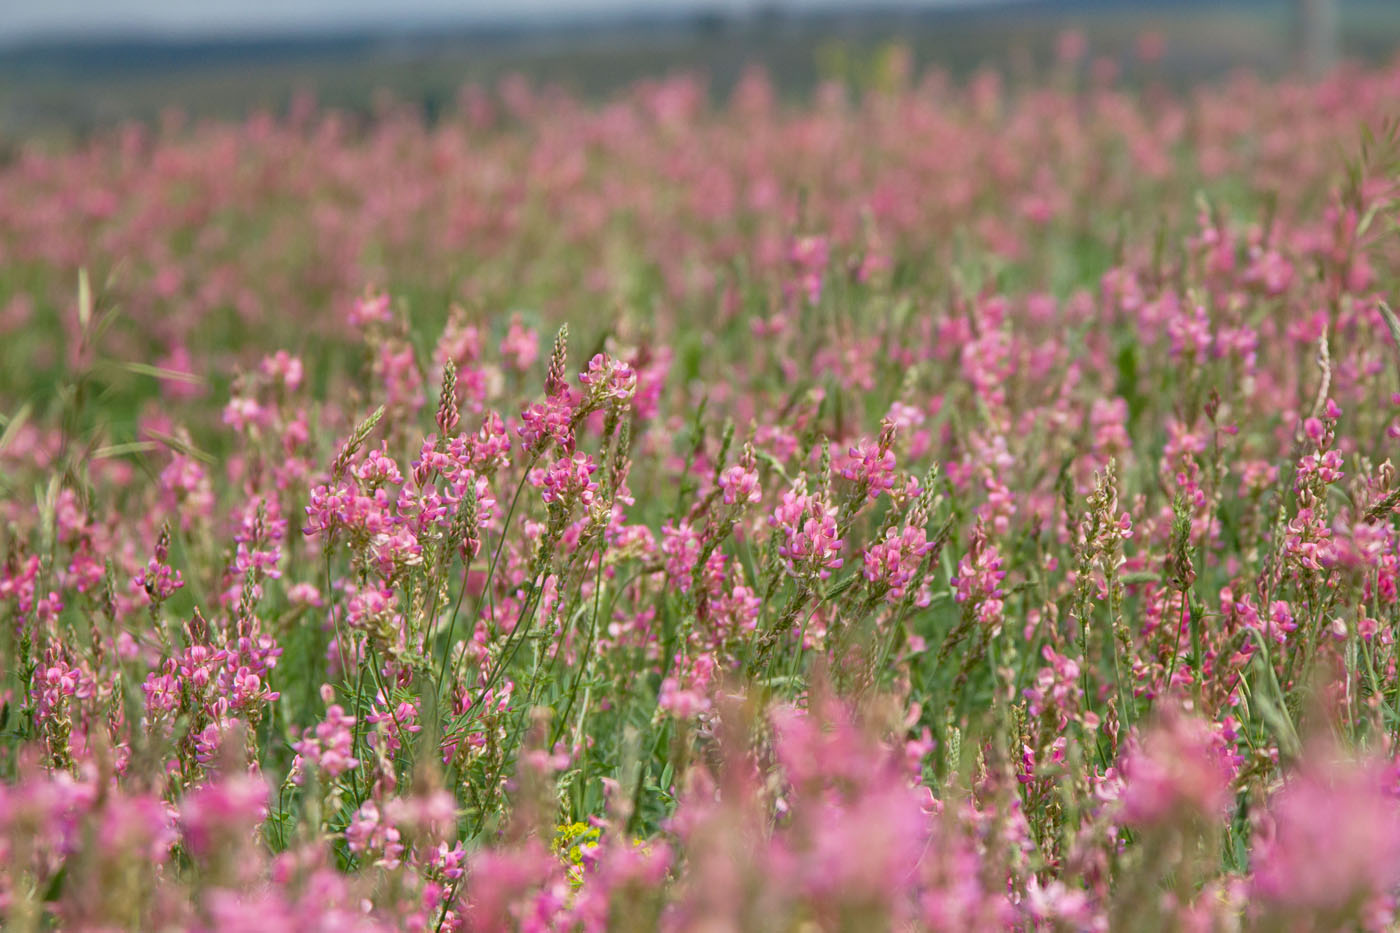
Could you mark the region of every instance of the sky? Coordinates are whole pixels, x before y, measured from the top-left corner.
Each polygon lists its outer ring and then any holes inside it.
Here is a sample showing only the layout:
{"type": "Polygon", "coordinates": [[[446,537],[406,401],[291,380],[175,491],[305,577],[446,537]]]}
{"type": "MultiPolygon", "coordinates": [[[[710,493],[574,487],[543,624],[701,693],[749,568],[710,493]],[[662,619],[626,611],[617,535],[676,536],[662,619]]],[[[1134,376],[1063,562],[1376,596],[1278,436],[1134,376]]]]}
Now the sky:
{"type": "MultiPolygon", "coordinates": [[[[452,21],[530,19],[670,8],[682,11],[701,6],[740,12],[753,9],[761,0],[509,0],[505,2],[486,0],[0,0],[0,42],[37,37],[67,37],[120,34],[221,35],[318,30],[338,25],[346,27],[400,25],[404,27],[452,21]]],[[[780,6],[793,9],[831,6],[835,0],[780,0],[780,6]]],[[[900,5],[917,6],[947,5],[958,0],[896,0],[900,5]]],[[[866,5],[874,0],[855,0],[866,5]]],[[[840,6],[855,5],[848,0],[840,6]]]]}

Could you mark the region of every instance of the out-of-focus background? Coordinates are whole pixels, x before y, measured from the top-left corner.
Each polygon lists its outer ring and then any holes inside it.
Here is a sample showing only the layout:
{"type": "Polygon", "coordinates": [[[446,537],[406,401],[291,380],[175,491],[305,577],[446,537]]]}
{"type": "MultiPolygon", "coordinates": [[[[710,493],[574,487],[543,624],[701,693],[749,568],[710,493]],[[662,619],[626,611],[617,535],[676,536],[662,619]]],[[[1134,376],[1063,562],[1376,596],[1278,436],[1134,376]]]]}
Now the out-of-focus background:
{"type": "Polygon", "coordinates": [[[712,93],[723,96],[749,65],[763,65],[780,92],[801,95],[826,78],[858,83],[879,70],[892,44],[907,50],[915,69],[940,66],[956,77],[990,64],[1012,76],[1037,74],[1067,30],[1085,41],[1093,67],[1110,74],[1119,63],[1137,62],[1122,79],[1141,79],[1143,59],[1155,63],[1151,78],[1177,85],[1243,68],[1271,76],[1293,69],[1316,72],[1344,59],[1375,62],[1390,57],[1400,42],[1400,0],[925,0],[651,0],[515,0],[509,3],[427,0],[9,0],[0,18],[0,138],[82,134],[126,119],[155,119],[172,108],[194,118],[238,116],[256,108],[284,111],[300,95],[353,112],[372,112],[382,94],[421,107],[427,119],[452,106],[461,85],[473,82],[492,84],[513,73],[595,98],[639,78],[680,71],[704,74],[712,93]]]}

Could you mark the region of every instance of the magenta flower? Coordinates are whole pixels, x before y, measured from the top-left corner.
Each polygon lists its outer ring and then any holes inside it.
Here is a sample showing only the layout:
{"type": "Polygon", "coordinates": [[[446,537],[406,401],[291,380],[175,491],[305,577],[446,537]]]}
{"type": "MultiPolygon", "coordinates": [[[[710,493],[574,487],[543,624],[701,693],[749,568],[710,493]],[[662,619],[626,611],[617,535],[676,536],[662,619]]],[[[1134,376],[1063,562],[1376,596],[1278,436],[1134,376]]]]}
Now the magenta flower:
{"type": "Polygon", "coordinates": [[[723,502],[727,505],[757,504],[761,499],[762,493],[757,470],[747,469],[741,465],[733,465],[721,472],[718,483],[723,493],[723,502]]]}
{"type": "Polygon", "coordinates": [[[577,504],[587,509],[592,505],[599,485],[591,478],[598,466],[589,455],[579,452],[571,456],[558,458],[540,477],[537,485],[541,488],[543,500],[547,503],[556,504],[567,511],[577,504]]]}
{"type": "Polygon", "coordinates": [[[660,549],[665,556],[665,568],[668,580],[682,592],[689,592],[692,585],[693,573],[699,559],[702,546],[701,536],[686,522],[682,521],[677,525],[669,521],[661,527],[662,541],[660,549]]]}
{"type": "Polygon", "coordinates": [[[888,588],[884,596],[887,601],[893,603],[903,599],[910,584],[914,582],[925,555],[932,547],[923,529],[909,524],[902,529],[888,528],[884,539],[864,549],[863,555],[864,565],[863,573],[866,580],[888,588]]]}
{"type": "Polygon", "coordinates": [[[1285,917],[1311,916],[1328,925],[1361,919],[1400,886],[1400,799],[1396,796],[1393,767],[1376,760],[1349,761],[1327,748],[1315,748],[1301,769],[1271,801],[1260,835],[1251,892],[1263,905],[1285,917]]]}
{"type": "Polygon", "coordinates": [[[841,568],[844,561],[841,555],[845,540],[839,537],[836,525],[837,509],[798,489],[790,489],[784,493],[781,501],[769,518],[769,524],[783,537],[777,549],[789,574],[800,577],[811,573],[822,579],[829,577],[831,571],[841,568]]]}
{"type": "Polygon", "coordinates": [[[894,486],[895,472],[895,456],[886,444],[864,440],[849,449],[849,460],[841,468],[841,475],[864,489],[869,499],[874,500],[883,492],[890,490],[894,486]]]}
{"type": "Polygon", "coordinates": [[[956,601],[969,604],[977,620],[983,625],[995,630],[1000,627],[1004,605],[1001,584],[1007,574],[1002,568],[1002,560],[996,547],[988,542],[980,524],[974,531],[972,542],[968,552],[959,562],[956,575],[952,579],[956,601]]]}
{"type": "Polygon", "coordinates": [[[1123,788],[1121,799],[1124,820],[1132,825],[1149,826],[1187,819],[1219,820],[1234,798],[1230,786],[1232,776],[1227,758],[1222,753],[1222,741],[1213,726],[1172,707],[1166,707],[1156,723],[1129,752],[1122,765],[1123,788]]]}

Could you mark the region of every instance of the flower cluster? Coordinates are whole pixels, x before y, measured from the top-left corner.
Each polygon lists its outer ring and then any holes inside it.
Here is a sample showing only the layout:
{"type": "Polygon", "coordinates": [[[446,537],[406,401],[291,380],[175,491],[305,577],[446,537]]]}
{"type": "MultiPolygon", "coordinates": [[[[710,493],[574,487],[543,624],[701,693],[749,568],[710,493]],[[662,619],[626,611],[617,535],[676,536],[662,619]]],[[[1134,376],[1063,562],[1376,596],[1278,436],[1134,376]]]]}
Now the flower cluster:
{"type": "Polygon", "coordinates": [[[784,559],[787,572],[796,577],[812,575],[825,579],[844,564],[844,541],[839,535],[836,522],[838,512],[836,507],[800,489],[791,489],[785,492],[769,518],[769,523],[781,538],[776,551],[784,559]]]}
{"type": "Polygon", "coordinates": [[[389,101],[353,121],[298,98],[284,115],[95,131],[78,143],[17,141],[0,158],[0,375],[0,516],[0,926],[6,929],[569,930],[1393,929],[1400,921],[1400,479],[1393,461],[1397,419],[1400,142],[1390,130],[1400,67],[1349,67],[1315,83],[1236,78],[1181,95],[1156,77],[1162,42],[1146,36],[1141,55],[1091,58],[1087,36],[1067,34],[1044,83],[917,73],[896,47],[801,102],[751,70],[722,102],[691,77],[641,82],[597,106],[516,77],[464,91],[429,122],[389,101]]]}

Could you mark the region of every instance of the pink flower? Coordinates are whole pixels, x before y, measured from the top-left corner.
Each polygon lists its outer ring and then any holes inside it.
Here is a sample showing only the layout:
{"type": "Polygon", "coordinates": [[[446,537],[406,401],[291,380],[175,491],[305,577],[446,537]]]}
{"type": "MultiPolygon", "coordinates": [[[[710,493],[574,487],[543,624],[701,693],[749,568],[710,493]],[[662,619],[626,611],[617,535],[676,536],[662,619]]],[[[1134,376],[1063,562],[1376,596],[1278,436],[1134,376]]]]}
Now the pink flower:
{"type": "Polygon", "coordinates": [[[587,370],[579,375],[579,380],[591,390],[589,394],[590,401],[595,404],[610,403],[625,403],[631,399],[637,388],[637,376],[631,366],[624,362],[610,359],[606,354],[598,353],[590,360],[587,370]]]}
{"type": "Polygon", "coordinates": [[[352,755],[353,739],[351,730],[355,721],[354,717],[346,715],[342,707],[333,704],[328,708],[326,718],[313,729],[305,729],[302,740],[292,744],[294,750],[322,770],[329,777],[334,778],[359,765],[359,760],[352,755]]]}
{"type": "Polygon", "coordinates": [[[297,391],[301,386],[304,371],[301,359],[288,353],[284,350],[279,350],[274,354],[263,358],[260,367],[263,374],[277,383],[289,393],[297,391]]]}
{"type": "Polygon", "coordinates": [[[261,776],[252,774],[236,774],[204,785],[186,794],[179,805],[180,822],[185,842],[191,852],[199,856],[208,856],[237,849],[243,841],[250,839],[267,814],[270,789],[261,776]]]}
{"type": "Polygon", "coordinates": [[[355,301],[350,308],[349,320],[352,325],[362,327],[368,324],[385,324],[393,320],[389,296],[385,293],[367,288],[362,297],[355,301]]]}
{"type": "Polygon", "coordinates": [[[542,475],[537,485],[542,488],[542,498],[547,503],[555,503],[567,510],[580,503],[585,509],[592,505],[598,486],[591,478],[597,467],[592,458],[583,452],[578,452],[569,457],[558,458],[542,475]]]}
{"type": "Polygon", "coordinates": [[[661,528],[662,536],[661,552],[666,556],[665,566],[668,579],[683,592],[689,592],[692,582],[693,571],[698,562],[702,546],[701,538],[687,522],[681,521],[678,526],[669,521],[661,528]]]}
{"type": "Polygon", "coordinates": [[[365,802],[353,815],[345,832],[347,846],[351,852],[385,868],[397,868],[406,852],[399,830],[382,817],[379,806],[371,799],[365,802]]]}
{"type": "Polygon", "coordinates": [[[1006,575],[1006,571],[1002,570],[1002,560],[995,546],[987,542],[985,533],[980,525],[974,530],[972,542],[968,552],[961,560],[953,580],[956,601],[971,604],[976,618],[982,624],[997,630],[1000,625],[1004,606],[1003,601],[1004,594],[1000,586],[1006,575]]]}
{"type": "Polygon", "coordinates": [[[925,555],[932,546],[922,528],[909,525],[902,529],[888,528],[885,533],[885,538],[866,548],[863,553],[865,579],[889,588],[884,597],[889,603],[897,602],[903,598],[909,585],[913,582],[925,555]]]}
{"type": "Polygon", "coordinates": [[[1289,918],[1311,910],[1337,924],[1369,907],[1371,900],[1391,894],[1400,883],[1400,801],[1395,793],[1393,767],[1375,760],[1344,760],[1334,749],[1313,748],[1300,773],[1292,777],[1269,803],[1267,819],[1256,839],[1257,852],[1251,894],[1289,918]]]}
{"type": "Polygon", "coordinates": [[[547,441],[552,440],[567,452],[572,452],[574,445],[572,426],[574,410],[566,395],[547,396],[545,402],[532,404],[521,413],[521,425],[516,429],[527,452],[543,450],[547,441]]]}
{"type": "Polygon", "coordinates": [[[513,369],[522,372],[526,371],[537,361],[539,349],[539,339],[536,331],[524,325],[519,315],[513,315],[506,335],[500,344],[499,351],[501,355],[513,369]]]}
{"type": "Polygon", "coordinates": [[[838,569],[843,565],[842,550],[845,541],[838,536],[836,524],[837,509],[802,491],[791,489],[784,493],[781,501],[769,518],[769,524],[782,536],[777,552],[784,558],[787,571],[795,577],[811,573],[822,579],[829,577],[830,571],[838,569]]]}
{"type": "Polygon", "coordinates": [[[692,718],[710,709],[710,701],[701,693],[693,689],[682,688],[675,676],[665,678],[662,683],[658,698],[658,706],[679,720],[692,718]]]}
{"type": "Polygon", "coordinates": [[[759,503],[762,494],[757,471],[738,465],[733,465],[721,472],[718,483],[723,493],[723,502],[727,505],[759,503]]]}
{"type": "Polygon", "coordinates": [[[1122,766],[1124,785],[1121,799],[1125,822],[1140,826],[1158,824],[1191,818],[1213,821],[1220,819],[1232,801],[1229,766],[1221,751],[1220,742],[1211,725],[1168,705],[1142,740],[1131,749],[1122,766]]]}
{"type": "Polygon", "coordinates": [[[795,275],[794,285],[804,294],[808,303],[813,306],[820,302],[823,288],[823,278],[829,259],[829,246],[825,236],[807,236],[795,239],[789,250],[789,261],[793,268],[795,275]]]}
{"type": "Polygon", "coordinates": [[[895,458],[888,446],[865,439],[849,449],[850,460],[841,468],[841,475],[864,489],[869,499],[874,500],[884,491],[891,489],[894,484],[895,458]]]}

